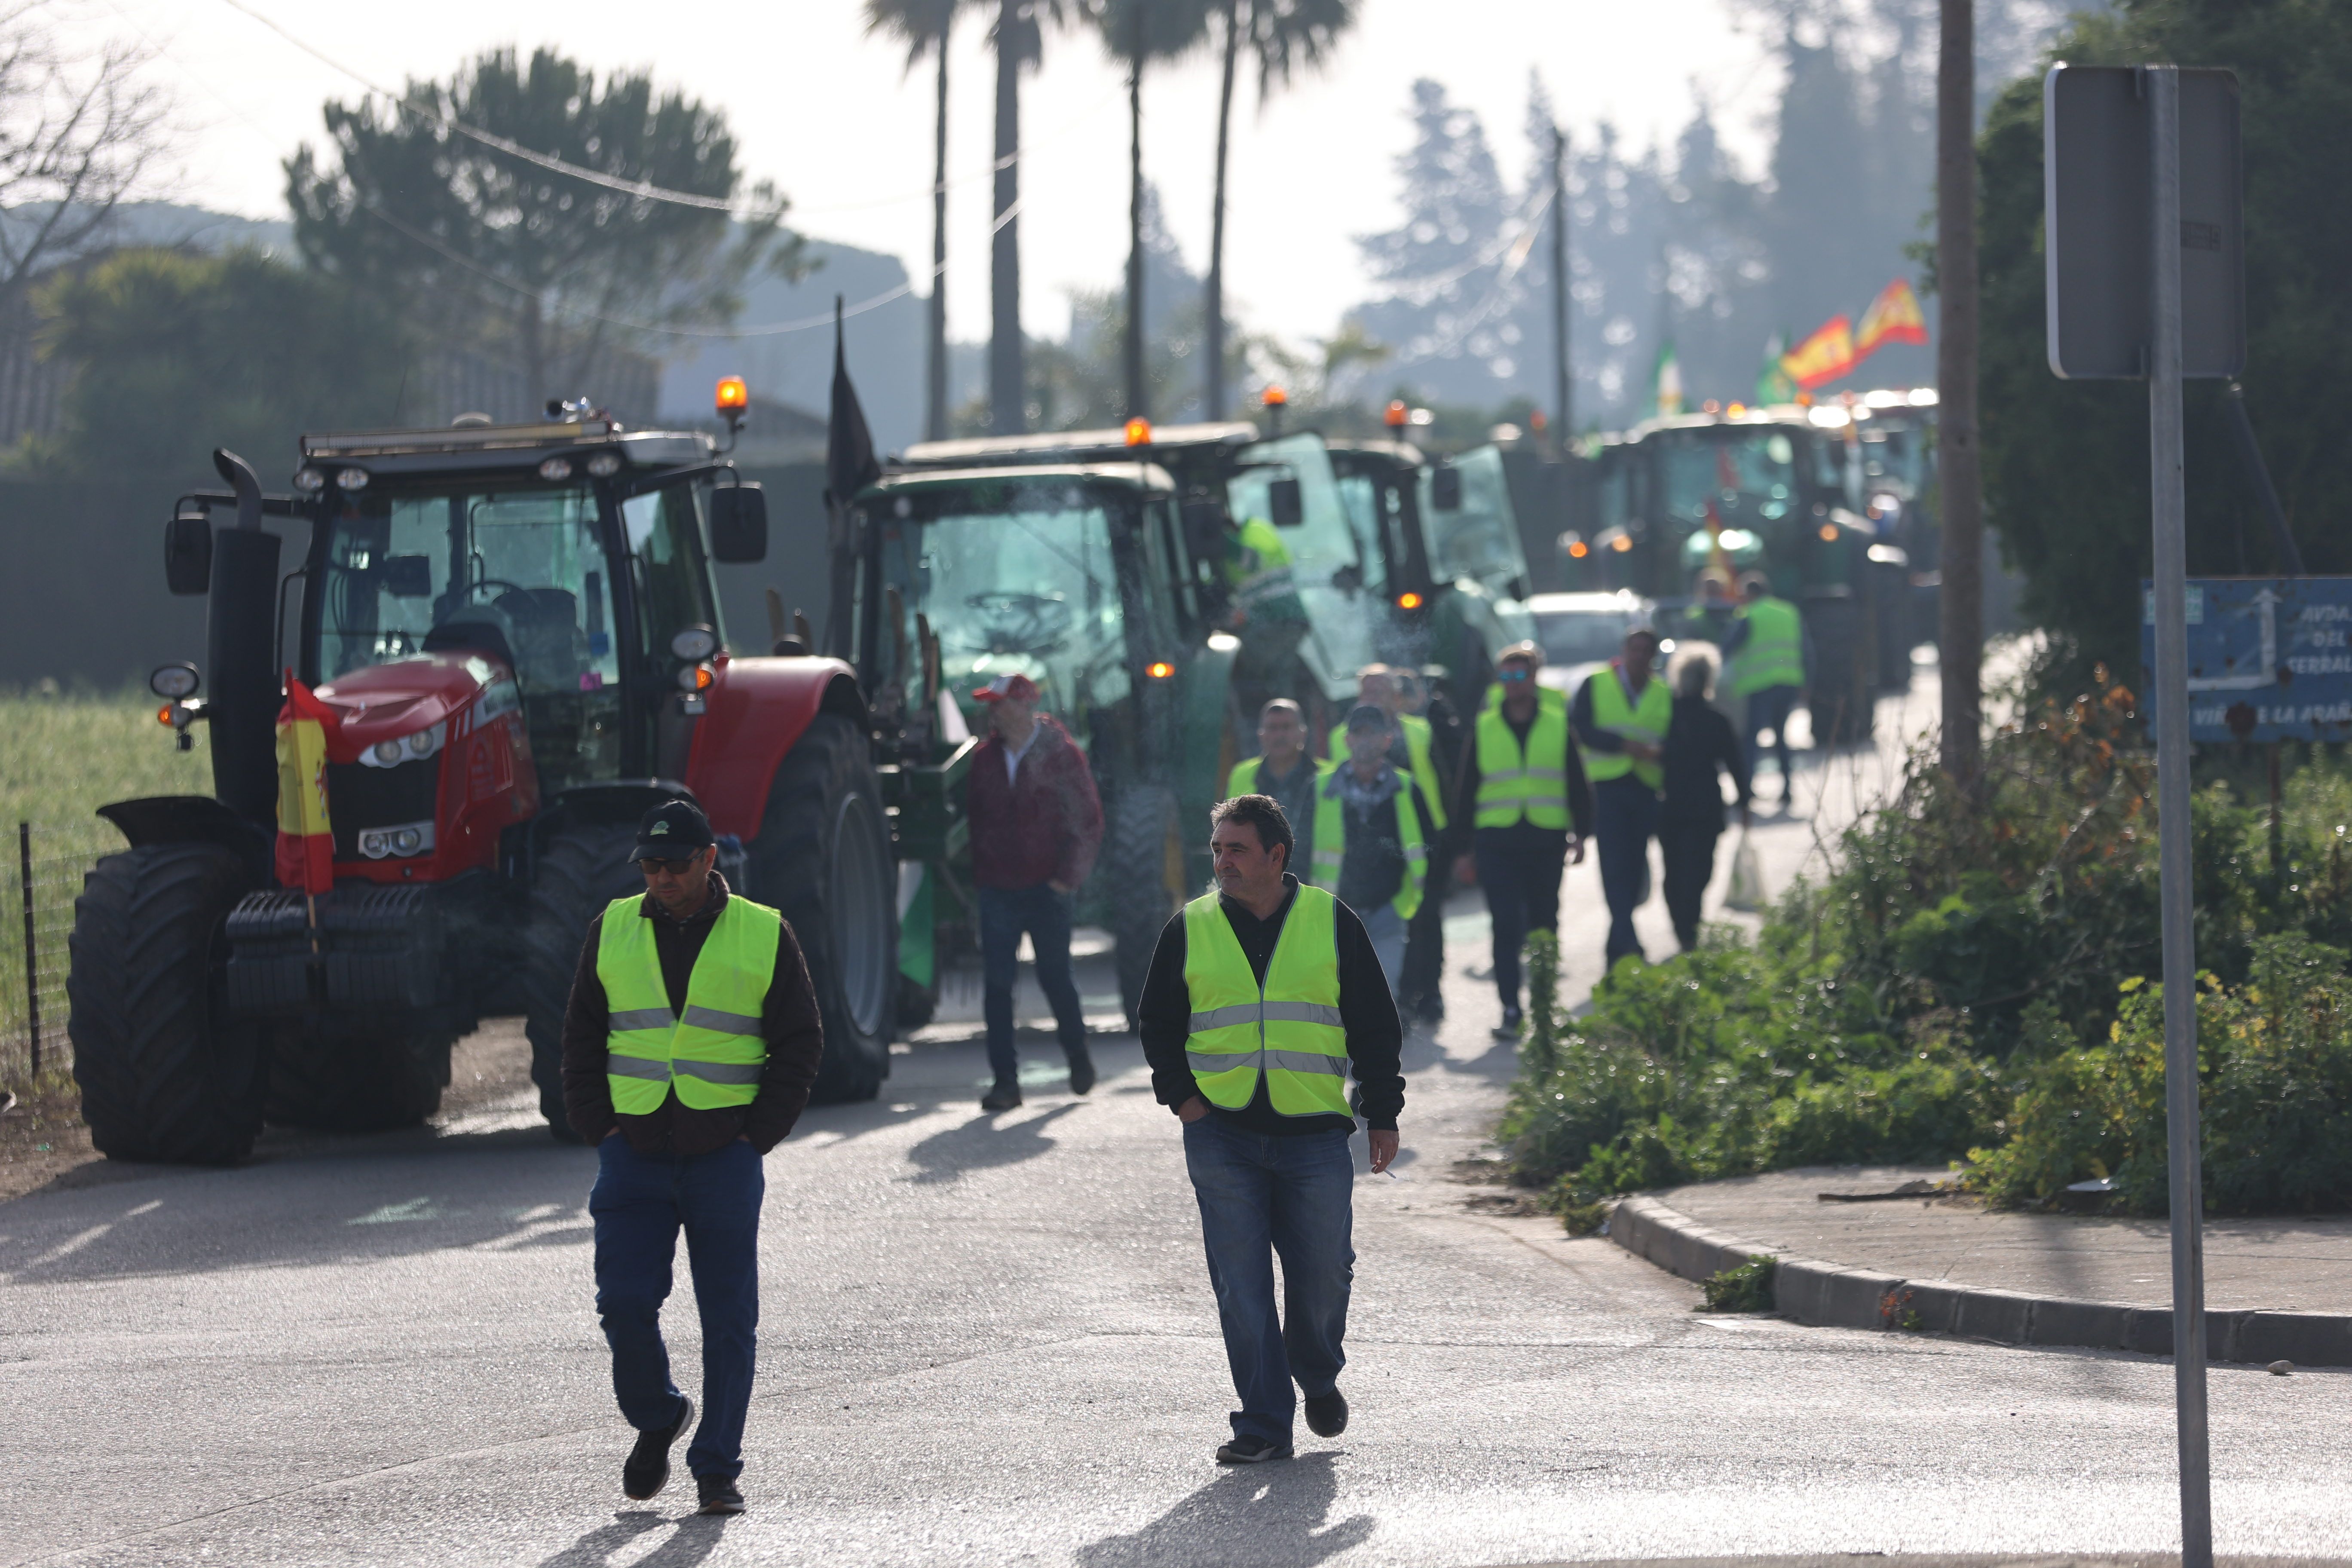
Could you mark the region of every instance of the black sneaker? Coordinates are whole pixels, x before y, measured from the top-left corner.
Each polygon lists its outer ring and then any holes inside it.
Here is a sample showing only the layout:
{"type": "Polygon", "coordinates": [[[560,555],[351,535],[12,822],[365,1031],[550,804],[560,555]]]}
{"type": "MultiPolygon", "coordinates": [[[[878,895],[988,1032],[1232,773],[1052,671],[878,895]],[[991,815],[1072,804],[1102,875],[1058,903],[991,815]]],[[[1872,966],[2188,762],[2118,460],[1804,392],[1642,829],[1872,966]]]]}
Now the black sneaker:
{"type": "Polygon", "coordinates": [[[1349,1423],[1349,1406],[1344,1395],[1335,1388],[1328,1394],[1307,1397],[1304,1401],[1304,1415],[1309,1429],[1318,1436],[1328,1437],[1338,1436],[1344,1432],[1349,1423]]]}
{"type": "Polygon", "coordinates": [[[1218,1447],[1215,1454],[1216,1462],[1223,1464],[1248,1464],[1292,1457],[1292,1447],[1288,1443],[1278,1444],[1262,1436],[1248,1435],[1236,1437],[1218,1447]]]}
{"type": "Polygon", "coordinates": [[[697,1477],[699,1498],[698,1512],[707,1515],[725,1515],[740,1514],[746,1510],[745,1500],[734,1479],[717,1475],[697,1477]]]}
{"type": "Polygon", "coordinates": [[[1069,1053],[1069,1088],[1074,1094],[1082,1096],[1088,1093],[1097,1081],[1097,1074],[1089,1053],[1083,1044],[1069,1053]]]}
{"type": "Polygon", "coordinates": [[[624,1491],[628,1498],[637,1500],[650,1500],[663,1489],[669,1476],[669,1450],[693,1420],[696,1406],[690,1397],[681,1394],[680,1413],[673,1425],[665,1428],[642,1430],[624,1467],[624,1491]]]}
{"type": "Polygon", "coordinates": [[[1023,1098],[1016,1080],[1000,1079],[981,1100],[981,1108],[985,1111],[995,1112],[1018,1108],[1023,1104],[1023,1098]]]}
{"type": "Polygon", "coordinates": [[[1523,1016],[1521,1009],[1514,1005],[1504,1007],[1501,1023],[1492,1031],[1495,1038],[1516,1040],[1518,1037],[1521,1029],[1523,1016]]]}

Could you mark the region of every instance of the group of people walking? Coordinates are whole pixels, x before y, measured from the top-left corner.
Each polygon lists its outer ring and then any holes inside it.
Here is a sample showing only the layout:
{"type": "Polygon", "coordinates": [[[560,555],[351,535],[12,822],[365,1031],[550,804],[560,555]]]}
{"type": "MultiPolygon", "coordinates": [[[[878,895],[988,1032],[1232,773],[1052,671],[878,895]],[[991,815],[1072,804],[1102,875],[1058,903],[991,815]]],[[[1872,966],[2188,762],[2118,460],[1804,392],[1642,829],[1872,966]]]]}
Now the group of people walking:
{"type": "MultiPolygon", "coordinates": [[[[1318,760],[1300,703],[1276,696],[1257,714],[1258,754],[1235,765],[1209,826],[1215,887],[1184,905],[1160,932],[1142,989],[1137,1021],[1156,1100],[1178,1119],[1232,1378],[1240,1402],[1216,1460],[1244,1465],[1289,1456],[1299,1406],[1316,1435],[1344,1432],[1351,1413],[1339,1384],[1353,1266],[1351,1137],[1361,1118],[1370,1172],[1383,1173],[1399,1153],[1403,1016],[1442,1017],[1442,904],[1459,855],[1470,853],[1489,906],[1503,1036],[1521,1026],[1519,952],[1530,930],[1556,928],[1563,870],[1594,849],[1610,914],[1609,962],[1641,954],[1633,913],[1647,896],[1649,839],[1660,839],[1676,938],[1689,948],[1727,814],[1719,778],[1727,774],[1745,823],[1758,714],[1781,727],[1798,622],[1752,593],[1732,659],[1774,678],[1748,684],[1748,744],[1711,704],[1714,658],[1689,648],[1662,675],[1658,633],[1640,626],[1570,699],[1543,684],[1538,644],[1503,649],[1479,712],[1466,724],[1413,670],[1372,665],[1318,760]]],[[[589,928],[564,1023],[562,1076],[570,1128],[598,1152],[593,1192],[596,1299],[622,1415],[637,1433],[621,1477],[632,1500],[658,1494],[682,1436],[703,1513],[741,1512],[741,1445],[755,1363],[762,1163],[805,1108],[824,1050],[820,1008],[790,923],[726,885],[709,821],[683,798],[646,814],[635,849],[646,892],[613,901],[589,928]],[[683,1232],[703,1329],[701,1407],[676,1386],[658,1322],[683,1232]]],[[[1026,676],[1010,673],[977,691],[992,730],[973,758],[969,796],[992,1087],[981,1103],[992,1114],[1022,1104],[1011,1009],[1018,946],[1028,937],[1076,1094],[1097,1080],[1069,961],[1074,897],[1101,847],[1104,813],[1084,754],[1026,676]]]]}

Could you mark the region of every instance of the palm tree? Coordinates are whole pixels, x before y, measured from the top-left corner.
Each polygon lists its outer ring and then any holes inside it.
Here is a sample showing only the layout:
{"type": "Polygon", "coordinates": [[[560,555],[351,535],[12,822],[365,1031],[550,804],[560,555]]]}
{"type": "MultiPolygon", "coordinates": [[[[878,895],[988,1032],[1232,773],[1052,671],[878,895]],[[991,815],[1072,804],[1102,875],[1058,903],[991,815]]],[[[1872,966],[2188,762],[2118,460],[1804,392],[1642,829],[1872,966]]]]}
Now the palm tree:
{"type": "Polygon", "coordinates": [[[1043,22],[1062,23],[1066,0],[997,0],[997,17],[991,35],[997,63],[992,246],[992,332],[989,366],[991,431],[994,434],[1021,434],[1024,428],[1026,395],[1024,343],[1021,327],[1018,232],[1019,195],[1019,73],[1041,58],[1043,22]]]}
{"type": "Polygon", "coordinates": [[[962,0],[864,0],[866,33],[886,33],[906,43],[909,73],[927,51],[936,54],[936,139],[933,266],[929,287],[926,434],[929,440],[943,439],[948,434],[948,367],[945,300],[949,47],[954,13],[962,0]]]}
{"type": "Polygon", "coordinates": [[[1212,237],[1205,290],[1205,417],[1221,420],[1226,412],[1225,326],[1223,267],[1231,114],[1239,55],[1245,40],[1258,61],[1260,104],[1276,84],[1287,85],[1295,63],[1310,68],[1321,65],[1336,43],[1357,21],[1358,0],[1221,0],[1218,8],[1222,29],[1223,64],[1215,164],[1212,237]]]}
{"type": "Polygon", "coordinates": [[[1127,65],[1130,121],[1130,249],[1126,279],[1124,371],[1127,417],[1149,418],[1143,290],[1146,258],[1144,246],[1145,185],[1142,174],[1140,89],[1145,66],[1150,59],[1172,59],[1188,52],[1205,37],[1212,0],[1090,0],[1089,15],[1112,55],[1127,65]]]}

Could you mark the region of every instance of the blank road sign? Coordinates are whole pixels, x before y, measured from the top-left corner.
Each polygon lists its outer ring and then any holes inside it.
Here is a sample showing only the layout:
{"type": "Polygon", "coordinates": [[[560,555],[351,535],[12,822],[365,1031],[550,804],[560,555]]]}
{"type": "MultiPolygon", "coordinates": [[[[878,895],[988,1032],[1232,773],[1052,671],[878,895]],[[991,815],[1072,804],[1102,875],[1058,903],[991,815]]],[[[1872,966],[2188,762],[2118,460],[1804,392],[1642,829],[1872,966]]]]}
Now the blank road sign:
{"type": "MultiPolygon", "coordinates": [[[[2049,70],[2044,81],[2045,211],[2048,356],[2054,374],[2066,378],[2145,378],[2151,323],[2151,126],[2144,70],[2127,67],[2059,66],[2049,70]]],[[[2216,68],[2180,68],[2179,88],[2182,372],[2188,377],[2230,377],[2242,372],[2244,360],[2243,254],[2238,88],[2233,71],[2216,68]]]]}

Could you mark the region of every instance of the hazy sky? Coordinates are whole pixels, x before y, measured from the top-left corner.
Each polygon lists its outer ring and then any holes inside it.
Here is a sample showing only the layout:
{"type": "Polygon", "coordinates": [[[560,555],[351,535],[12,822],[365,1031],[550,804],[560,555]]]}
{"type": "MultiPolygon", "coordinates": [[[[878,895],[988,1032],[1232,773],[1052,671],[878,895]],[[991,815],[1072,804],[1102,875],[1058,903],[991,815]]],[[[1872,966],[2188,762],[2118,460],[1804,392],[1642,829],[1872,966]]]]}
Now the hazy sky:
{"type": "MultiPolygon", "coordinates": [[[[1701,93],[1715,105],[1728,142],[1754,168],[1766,152],[1759,123],[1778,84],[1753,33],[1736,31],[1722,0],[1362,0],[1362,23],[1325,73],[1301,79],[1260,111],[1246,84],[1238,98],[1228,237],[1229,301],[1244,322],[1296,338],[1323,334],[1368,288],[1349,237],[1395,221],[1393,157],[1408,144],[1408,84],[1428,75],[1483,116],[1499,160],[1515,181],[1524,166],[1523,119],[1530,70],[1540,71],[1574,137],[1610,118],[1636,147],[1675,133],[1701,93]]],[[[392,9],[333,0],[243,0],[319,52],[383,85],[446,72],[487,47],[553,45],[601,68],[644,68],[726,110],[749,171],[780,184],[805,232],[898,255],[914,270],[929,265],[932,80],[928,62],[909,78],[897,46],[864,37],[856,0],[647,5],[645,0],[409,0],[392,9]]],[[[320,138],[320,102],[364,89],[222,0],[52,0],[87,36],[144,36],[190,132],[173,195],[249,216],[283,216],[280,160],[302,141],[320,138]]],[[[1024,321],[1030,331],[1060,334],[1067,287],[1114,285],[1124,261],[1127,131],[1122,79],[1091,35],[1049,36],[1045,66],[1024,84],[1024,321]]],[[[981,16],[962,22],[951,59],[950,330],[961,341],[986,336],[993,76],[981,16]]],[[[1202,266],[1208,235],[1217,70],[1206,57],[1147,76],[1145,161],[1189,263],[1202,266]]]]}

